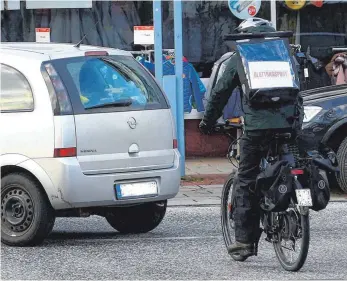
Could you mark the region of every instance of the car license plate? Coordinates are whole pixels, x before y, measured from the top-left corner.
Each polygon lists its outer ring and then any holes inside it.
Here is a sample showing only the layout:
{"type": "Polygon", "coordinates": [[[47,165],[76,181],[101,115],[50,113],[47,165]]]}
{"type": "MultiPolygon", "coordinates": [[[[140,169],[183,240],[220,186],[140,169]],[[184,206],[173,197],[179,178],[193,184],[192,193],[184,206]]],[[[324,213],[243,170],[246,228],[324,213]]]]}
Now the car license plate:
{"type": "Polygon", "coordinates": [[[312,203],[312,199],[310,189],[297,189],[295,190],[296,194],[297,200],[299,206],[305,206],[309,207],[313,205],[312,203]]]}
{"type": "Polygon", "coordinates": [[[129,183],[116,184],[115,189],[116,187],[116,191],[117,199],[127,199],[143,197],[150,197],[158,195],[158,189],[157,182],[155,181],[151,181],[147,182],[129,183]]]}

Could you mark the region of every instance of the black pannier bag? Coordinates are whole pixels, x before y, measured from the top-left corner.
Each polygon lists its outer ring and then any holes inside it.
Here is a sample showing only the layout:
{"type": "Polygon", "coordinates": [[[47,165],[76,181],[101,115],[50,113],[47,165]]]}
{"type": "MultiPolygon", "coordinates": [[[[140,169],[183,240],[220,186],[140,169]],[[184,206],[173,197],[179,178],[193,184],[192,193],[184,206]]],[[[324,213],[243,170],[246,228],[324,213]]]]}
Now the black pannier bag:
{"type": "Polygon", "coordinates": [[[291,169],[289,163],[286,161],[279,161],[271,165],[267,166],[265,170],[260,173],[257,177],[256,184],[256,191],[261,193],[263,195],[260,204],[261,208],[266,211],[271,211],[276,212],[285,211],[289,206],[293,190],[293,175],[291,175],[291,169]]]}
{"type": "Polygon", "coordinates": [[[312,201],[312,206],[309,208],[315,211],[319,211],[326,208],[330,200],[330,189],[329,185],[328,180],[325,173],[319,170],[319,169],[315,164],[311,162],[312,163],[308,164],[304,171],[304,175],[300,176],[299,180],[302,184],[304,188],[309,188],[311,193],[312,201]]]}

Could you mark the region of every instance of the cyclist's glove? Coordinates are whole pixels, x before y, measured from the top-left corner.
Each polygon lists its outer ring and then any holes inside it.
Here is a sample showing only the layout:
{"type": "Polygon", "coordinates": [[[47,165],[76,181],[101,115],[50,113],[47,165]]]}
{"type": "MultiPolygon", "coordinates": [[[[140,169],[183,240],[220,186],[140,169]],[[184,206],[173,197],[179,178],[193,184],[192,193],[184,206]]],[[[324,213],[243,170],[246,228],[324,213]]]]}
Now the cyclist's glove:
{"type": "Polygon", "coordinates": [[[199,125],[199,129],[202,134],[210,135],[212,131],[212,127],[207,124],[203,121],[201,121],[199,125]]]}

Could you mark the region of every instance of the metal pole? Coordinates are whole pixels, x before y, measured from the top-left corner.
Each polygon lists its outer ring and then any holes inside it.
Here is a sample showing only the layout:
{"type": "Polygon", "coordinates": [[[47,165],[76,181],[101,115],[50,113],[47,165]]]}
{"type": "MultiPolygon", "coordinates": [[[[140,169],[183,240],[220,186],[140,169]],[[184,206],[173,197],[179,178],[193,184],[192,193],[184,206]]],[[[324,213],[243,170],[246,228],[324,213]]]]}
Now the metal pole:
{"type": "Polygon", "coordinates": [[[153,10],[154,32],[154,44],[155,66],[155,76],[158,82],[162,87],[163,85],[163,69],[162,48],[162,15],[161,0],[154,0],[153,3],[153,10]]]}
{"type": "Polygon", "coordinates": [[[300,11],[298,11],[297,16],[297,21],[296,32],[295,43],[296,45],[300,45],[301,43],[300,37],[301,23],[300,11]]]}
{"type": "Polygon", "coordinates": [[[174,0],[174,25],[175,47],[175,70],[177,86],[176,88],[177,106],[177,128],[178,148],[180,152],[181,156],[181,176],[185,176],[185,147],[184,124],[184,111],[183,76],[183,47],[182,28],[183,24],[182,13],[182,0],[174,0]]]}
{"type": "Polygon", "coordinates": [[[273,25],[273,26],[277,31],[276,13],[277,15],[276,11],[277,9],[276,4],[276,0],[271,0],[271,4],[270,2],[271,6],[270,5],[271,13],[271,21],[273,25]]]}

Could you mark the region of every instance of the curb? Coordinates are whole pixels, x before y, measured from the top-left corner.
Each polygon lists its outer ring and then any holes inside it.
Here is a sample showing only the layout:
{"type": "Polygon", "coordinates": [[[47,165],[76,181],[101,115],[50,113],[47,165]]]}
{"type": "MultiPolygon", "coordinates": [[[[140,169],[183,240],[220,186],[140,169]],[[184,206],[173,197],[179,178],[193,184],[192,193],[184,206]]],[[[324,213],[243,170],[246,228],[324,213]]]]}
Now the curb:
{"type": "MultiPolygon", "coordinates": [[[[172,204],[168,203],[167,207],[172,208],[195,207],[220,207],[220,204],[212,203],[206,203],[188,204],[172,204]]],[[[329,203],[347,203],[347,199],[344,198],[344,199],[331,200],[329,203]]]]}

